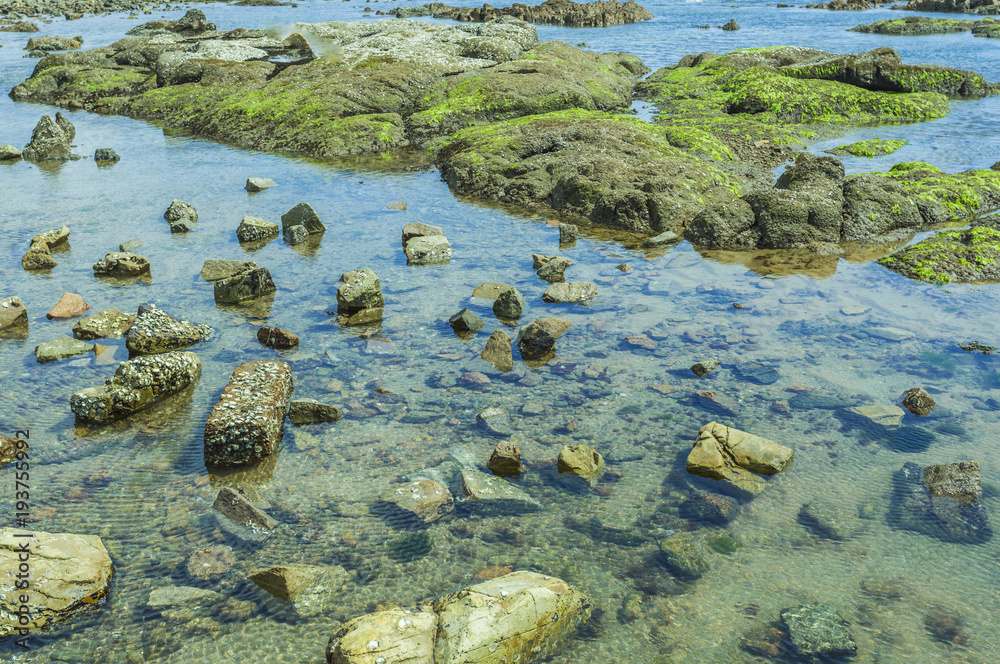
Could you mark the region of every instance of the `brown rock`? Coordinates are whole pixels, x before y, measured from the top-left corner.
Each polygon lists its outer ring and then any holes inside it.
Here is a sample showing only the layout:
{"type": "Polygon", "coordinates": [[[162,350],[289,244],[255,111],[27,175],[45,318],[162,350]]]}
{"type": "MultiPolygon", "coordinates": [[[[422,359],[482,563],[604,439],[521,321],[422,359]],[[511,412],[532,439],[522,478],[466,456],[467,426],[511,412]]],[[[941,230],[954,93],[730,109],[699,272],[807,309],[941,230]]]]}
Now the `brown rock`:
{"type": "Polygon", "coordinates": [[[405,224],[402,233],[402,243],[404,247],[408,241],[416,237],[439,236],[443,236],[443,228],[427,224],[416,222],[405,224]]]}
{"type": "Polygon", "coordinates": [[[25,306],[19,297],[15,296],[0,301],[0,330],[24,326],[28,325],[28,318],[25,306]]]}
{"type": "Polygon", "coordinates": [[[263,530],[273,530],[278,523],[255,505],[243,494],[230,487],[224,487],[219,493],[213,505],[213,509],[222,516],[242,525],[263,530]]]}
{"type": "Polygon", "coordinates": [[[657,343],[652,339],[645,335],[631,335],[625,337],[625,343],[631,346],[648,350],[655,350],[657,347],[657,343]]]}
{"type": "Polygon", "coordinates": [[[264,346],[279,349],[288,349],[298,346],[299,342],[298,336],[288,331],[281,328],[264,326],[259,329],[256,336],[259,343],[264,346]]]}
{"type": "MultiPolygon", "coordinates": [[[[19,439],[11,438],[1,435],[0,436],[0,466],[5,466],[16,459],[16,453],[19,443],[19,439]]],[[[24,445],[23,441],[20,445],[24,445]]]]}
{"type": "Polygon", "coordinates": [[[82,340],[91,340],[101,338],[115,338],[125,336],[137,316],[124,314],[116,309],[107,309],[84,319],[76,323],[73,328],[73,337],[82,340]]]}
{"type": "Polygon", "coordinates": [[[520,475],[524,471],[524,467],[521,461],[521,453],[518,445],[510,440],[503,440],[497,444],[487,464],[487,468],[495,475],[507,477],[515,477],[520,475]]]}
{"type": "Polygon", "coordinates": [[[407,203],[404,201],[398,201],[387,204],[387,209],[399,211],[407,211],[407,203]]]}
{"type": "Polygon", "coordinates": [[[460,376],[457,380],[459,384],[469,388],[480,388],[488,386],[491,384],[489,377],[480,372],[466,372],[460,376]]]}
{"type": "Polygon", "coordinates": [[[65,292],[57,303],[45,316],[50,320],[57,318],[70,318],[82,315],[90,309],[89,304],[85,303],[80,295],[65,292]]]}
{"type": "Polygon", "coordinates": [[[22,268],[30,271],[51,269],[58,265],[57,261],[52,257],[48,245],[44,242],[34,242],[22,258],[22,268]]]}
{"type": "Polygon", "coordinates": [[[50,250],[67,242],[70,234],[70,230],[67,225],[59,228],[40,233],[34,236],[30,244],[34,244],[40,242],[47,244],[50,250]]]}
{"type": "Polygon", "coordinates": [[[513,360],[511,344],[511,338],[507,333],[502,330],[495,330],[488,339],[486,344],[480,355],[481,359],[491,363],[498,369],[504,372],[513,370],[513,360]]]}
{"type": "Polygon", "coordinates": [[[591,481],[596,481],[603,474],[604,466],[604,459],[596,450],[588,445],[565,445],[560,452],[557,463],[559,473],[579,476],[591,481]]]}
{"type": "Polygon", "coordinates": [[[472,297],[480,298],[488,300],[496,300],[500,293],[513,288],[511,285],[493,282],[489,282],[478,285],[473,291],[472,297]]]}
{"type": "Polygon", "coordinates": [[[187,562],[187,570],[189,575],[197,579],[210,580],[219,580],[235,563],[233,551],[229,546],[221,545],[215,545],[193,552],[187,562]]]}
{"type": "Polygon", "coordinates": [[[454,507],[453,497],[447,488],[438,482],[426,479],[412,481],[389,490],[382,496],[382,500],[410,516],[414,517],[424,523],[428,523],[438,520],[450,512],[454,507]]]}
{"type": "Polygon", "coordinates": [[[907,408],[910,412],[917,416],[925,416],[929,414],[936,404],[932,397],[922,388],[912,388],[905,393],[902,401],[902,405],[907,408]]]}
{"type": "Polygon", "coordinates": [[[691,371],[699,377],[702,377],[709,373],[721,365],[718,360],[711,360],[703,361],[695,364],[690,367],[691,371]]]}

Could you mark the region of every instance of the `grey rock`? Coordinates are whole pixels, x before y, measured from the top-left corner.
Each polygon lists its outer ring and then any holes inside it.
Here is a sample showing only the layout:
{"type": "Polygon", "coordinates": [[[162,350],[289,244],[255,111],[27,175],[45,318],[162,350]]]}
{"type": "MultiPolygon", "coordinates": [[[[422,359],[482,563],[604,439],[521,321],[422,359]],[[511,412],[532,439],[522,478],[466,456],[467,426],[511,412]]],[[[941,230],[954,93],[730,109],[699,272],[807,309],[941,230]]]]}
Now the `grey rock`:
{"type": "Polygon", "coordinates": [[[268,270],[263,267],[254,267],[244,270],[235,276],[214,282],[214,298],[217,303],[223,303],[236,304],[273,294],[277,290],[268,270]]]}
{"type": "Polygon", "coordinates": [[[193,619],[196,615],[221,602],[225,598],[220,593],[206,589],[187,586],[166,586],[157,588],[151,591],[146,604],[151,609],[168,620],[185,621],[193,619]]]}
{"type": "Polygon", "coordinates": [[[176,320],[154,305],[146,303],[141,305],[134,321],[126,334],[126,345],[130,353],[138,355],[159,353],[168,350],[186,347],[207,339],[212,333],[212,328],[207,325],[194,324],[184,320],[176,320]]]}
{"type": "Polygon", "coordinates": [[[560,245],[570,245],[576,242],[578,238],[578,230],[577,225],[565,223],[560,223],[558,227],[559,231],[559,241],[560,245]]]}
{"type": "Polygon", "coordinates": [[[857,510],[851,510],[841,501],[834,501],[821,497],[817,497],[802,505],[797,518],[799,522],[817,536],[838,541],[850,539],[854,535],[855,525],[850,521],[857,516],[857,510]]]}
{"type": "Polygon", "coordinates": [[[21,300],[18,296],[14,296],[0,301],[0,330],[4,330],[21,327],[27,327],[28,323],[28,318],[26,308],[21,300]]]}
{"type": "Polygon", "coordinates": [[[477,418],[485,429],[494,435],[503,436],[509,436],[513,434],[514,430],[508,414],[504,409],[496,407],[489,407],[477,414],[477,418]]]}
{"type": "Polygon", "coordinates": [[[309,237],[309,234],[304,225],[298,224],[284,228],[283,237],[286,242],[291,245],[297,245],[307,241],[309,237]]]}
{"type": "Polygon", "coordinates": [[[7,144],[0,146],[0,161],[11,160],[21,158],[22,154],[21,150],[10,144],[7,144]]]}
{"type": "Polygon", "coordinates": [[[404,226],[402,232],[402,246],[405,248],[408,242],[412,239],[419,237],[444,236],[443,228],[423,223],[415,222],[411,222],[404,226]]]}
{"type": "Polygon", "coordinates": [[[338,311],[344,313],[358,312],[367,309],[381,308],[384,304],[380,281],[377,275],[369,268],[364,268],[345,273],[341,276],[337,289],[338,311]]]}
{"type": "Polygon", "coordinates": [[[72,142],[75,136],[75,127],[58,111],[54,119],[50,116],[43,116],[34,128],[30,142],[25,147],[22,153],[24,159],[30,161],[65,160],[79,157],[71,153],[72,142]]]}
{"type": "Polygon", "coordinates": [[[115,338],[124,336],[135,320],[135,316],[125,314],[112,308],[87,317],[76,323],[73,328],[73,337],[82,340],[88,340],[104,338],[115,338]]]}
{"type": "Polygon", "coordinates": [[[646,240],[643,244],[644,247],[651,248],[666,246],[679,242],[681,239],[677,234],[672,231],[667,231],[646,240]]]}
{"type": "Polygon", "coordinates": [[[292,226],[303,225],[309,234],[316,234],[325,232],[326,228],[319,218],[316,212],[308,203],[302,202],[292,208],[280,218],[283,232],[292,226]]]}
{"type": "Polygon", "coordinates": [[[413,238],[407,241],[404,250],[409,264],[419,265],[440,264],[449,262],[453,254],[453,250],[444,235],[427,235],[413,238]]]}
{"type": "Polygon", "coordinates": [[[256,264],[251,261],[244,261],[221,259],[206,259],[203,264],[200,276],[204,281],[213,282],[232,277],[246,270],[256,268],[256,264]]]}
{"type": "Polygon", "coordinates": [[[559,256],[545,257],[547,259],[537,270],[536,274],[544,280],[550,283],[557,283],[565,281],[564,273],[567,268],[573,264],[573,261],[567,258],[559,256]]]}
{"type": "Polygon", "coordinates": [[[294,424],[298,426],[305,424],[335,422],[339,420],[341,416],[340,410],[335,406],[308,399],[293,400],[289,403],[288,418],[294,424]]]}
{"type": "Polygon", "coordinates": [[[193,206],[186,202],[174,199],[165,212],[163,216],[170,226],[171,233],[185,233],[194,229],[194,225],[198,220],[198,216],[193,206]]]}
{"type": "Polygon", "coordinates": [[[735,31],[741,29],[735,19],[730,19],[728,22],[718,28],[727,31],[735,31]]]}
{"type": "Polygon", "coordinates": [[[95,151],[94,158],[95,162],[112,163],[117,163],[121,158],[112,148],[99,148],[95,151]]]}
{"type": "Polygon", "coordinates": [[[690,367],[691,371],[697,376],[702,377],[713,371],[720,366],[720,362],[715,359],[702,361],[695,364],[690,367]]]}
{"type": "Polygon", "coordinates": [[[36,347],[34,351],[38,363],[47,363],[71,357],[92,351],[94,345],[73,338],[67,335],[64,335],[52,341],[46,342],[36,347]]]}
{"type": "Polygon", "coordinates": [[[484,514],[508,514],[538,511],[541,507],[540,503],[520,488],[503,479],[492,477],[481,472],[470,468],[463,468],[461,472],[463,490],[467,498],[465,505],[476,512],[484,514]]]}
{"type": "Polygon", "coordinates": [[[271,531],[277,526],[277,522],[254,504],[243,494],[230,487],[224,487],[219,493],[213,504],[213,509],[221,524],[225,519],[232,523],[256,531],[271,531]]]}
{"type": "Polygon", "coordinates": [[[464,308],[449,318],[449,323],[454,331],[459,334],[475,333],[484,326],[484,322],[470,310],[468,308],[464,308]]]}
{"type": "Polygon", "coordinates": [[[279,235],[280,229],[278,225],[259,218],[245,215],[236,231],[237,236],[240,242],[253,242],[274,237],[279,235]]]}
{"type": "Polygon", "coordinates": [[[851,636],[847,623],[832,607],[825,605],[812,605],[783,609],[780,614],[781,622],[787,627],[791,644],[799,653],[808,657],[824,657],[851,655],[857,652],[857,647],[851,636]]]}
{"type": "Polygon", "coordinates": [[[142,247],[142,241],[137,239],[133,239],[120,243],[119,247],[119,251],[123,253],[133,253],[142,247]]]}
{"type": "Polygon", "coordinates": [[[894,502],[890,514],[890,523],[896,527],[921,533],[945,541],[976,543],[988,541],[993,535],[988,513],[982,500],[979,461],[966,461],[954,463],[933,465],[923,468],[911,462],[905,463],[898,477],[894,502]]]}
{"type": "Polygon", "coordinates": [[[928,416],[936,404],[933,398],[922,388],[912,388],[905,393],[902,402],[903,406],[912,413],[917,416],[928,416]]]}
{"type": "Polygon", "coordinates": [[[252,193],[255,192],[259,192],[275,186],[276,184],[273,179],[265,178],[252,177],[247,179],[245,186],[245,190],[252,193]]]}
{"type": "Polygon", "coordinates": [[[578,303],[591,299],[597,295],[597,288],[595,284],[591,282],[563,282],[561,283],[554,283],[547,287],[543,294],[542,298],[545,302],[554,303],[578,303]]]}
{"type": "Polygon", "coordinates": [[[495,300],[492,309],[494,313],[498,318],[512,320],[520,319],[525,307],[525,302],[523,297],[519,291],[512,287],[501,292],[495,300]]]}

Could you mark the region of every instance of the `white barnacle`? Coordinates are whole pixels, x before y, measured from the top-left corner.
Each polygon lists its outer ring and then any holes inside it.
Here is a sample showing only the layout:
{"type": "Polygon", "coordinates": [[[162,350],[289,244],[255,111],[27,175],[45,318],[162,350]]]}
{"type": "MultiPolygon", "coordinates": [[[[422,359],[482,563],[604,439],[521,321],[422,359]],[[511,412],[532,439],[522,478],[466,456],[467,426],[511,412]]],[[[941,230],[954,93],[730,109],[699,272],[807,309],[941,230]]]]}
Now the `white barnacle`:
{"type": "Polygon", "coordinates": [[[400,630],[405,630],[406,627],[410,624],[407,620],[403,619],[399,619],[398,626],[400,630]]]}
{"type": "Polygon", "coordinates": [[[378,640],[372,640],[367,644],[367,648],[371,651],[377,650],[379,646],[379,644],[378,640]]]}
{"type": "Polygon", "coordinates": [[[505,597],[509,595],[509,592],[505,590],[502,590],[500,593],[502,597],[505,597]]]}

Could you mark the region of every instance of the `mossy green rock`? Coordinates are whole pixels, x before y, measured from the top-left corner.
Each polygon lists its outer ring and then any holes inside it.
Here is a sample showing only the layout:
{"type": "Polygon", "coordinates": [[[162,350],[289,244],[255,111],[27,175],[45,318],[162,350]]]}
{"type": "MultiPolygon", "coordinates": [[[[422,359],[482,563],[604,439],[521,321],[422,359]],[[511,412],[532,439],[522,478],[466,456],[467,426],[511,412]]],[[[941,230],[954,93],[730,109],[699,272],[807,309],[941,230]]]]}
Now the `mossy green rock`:
{"type": "Polygon", "coordinates": [[[885,140],[878,138],[874,138],[857,142],[852,144],[839,146],[826,151],[827,154],[839,156],[850,156],[871,158],[872,157],[888,155],[894,153],[909,142],[906,140],[885,140]]]}
{"type": "Polygon", "coordinates": [[[672,573],[682,579],[689,580],[698,579],[711,568],[705,555],[704,546],[689,533],[677,533],[659,541],[658,544],[662,558],[672,573]]]}
{"type": "Polygon", "coordinates": [[[881,265],[912,279],[938,284],[992,282],[1000,281],[1000,231],[978,226],[965,229],[949,230],[900,250],[879,261],[881,265]]]}
{"type": "Polygon", "coordinates": [[[957,33],[970,31],[977,21],[954,19],[946,19],[917,16],[908,16],[903,18],[878,21],[873,23],[859,25],[848,30],[855,32],[886,35],[923,35],[957,33]]]}

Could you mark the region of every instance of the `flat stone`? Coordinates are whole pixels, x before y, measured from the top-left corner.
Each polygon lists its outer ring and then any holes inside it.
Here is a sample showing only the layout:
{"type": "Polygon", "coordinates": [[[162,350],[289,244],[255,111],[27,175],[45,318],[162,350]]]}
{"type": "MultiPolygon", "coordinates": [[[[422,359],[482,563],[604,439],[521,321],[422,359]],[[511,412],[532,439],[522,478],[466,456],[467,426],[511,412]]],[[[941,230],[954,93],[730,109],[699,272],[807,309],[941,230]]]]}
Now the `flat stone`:
{"type": "Polygon", "coordinates": [[[194,552],[188,559],[186,566],[188,574],[194,578],[204,580],[218,580],[236,564],[232,548],[224,545],[213,545],[194,552]]]}
{"type": "Polygon", "coordinates": [[[671,572],[676,576],[685,580],[691,580],[699,578],[710,569],[703,544],[690,533],[682,532],[657,541],[662,558],[671,572]]]}
{"type": "Polygon", "coordinates": [[[138,239],[133,239],[120,243],[119,247],[119,251],[127,253],[133,253],[142,247],[142,241],[138,239]]]}
{"type": "Polygon", "coordinates": [[[542,296],[543,301],[551,303],[578,303],[591,299],[597,295],[597,288],[595,284],[591,282],[564,282],[560,283],[554,283],[547,287],[542,296]]]}
{"type": "Polygon", "coordinates": [[[259,192],[275,186],[276,184],[274,180],[269,178],[251,177],[247,179],[245,186],[245,190],[252,193],[255,192],[259,192]]]}
{"type": "Polygon", "coordinates": [[[230,487],[224,487],[219,493],[213,504],[213,509],[217,514],[238,524],[255,529],[271,531],[277,526],[277,522],[255,505],[244,495],[230,487]]]}
{"type": "Polygon", "coordinates": [[[255,263],[251,261],[246,261],[219,259],[208,259],[204,261],[200,276],[204,280],[208,282],[213,282],[232,277],[249,269],[253,269],[257,267],[255,263]]]}
{"type": "Polygon", "coordinates": [[[102,338],[115,338],[124,336],[128,332],[136,317],[132,315],[127,315],[113,308],[104,310],[98,313],[85,318],[75,324],[73,328],[73,336],[78,339],[87,340],[102,338]]]}
{"type": "Polygon", "coordinates": [[[463,490],[467,498],[466,506],[480,513],[487,514],[506,514],[537,511],[542,506],[539,502],[518,487],[503,479],[489,476],[479,471],[467,468],[461,470],[463,490]]]}
{"type": "Polygon", "coordinates": [[[841,308],[841,313],[848,316],[855,316],[862,315],[871,311],[871,307],[853,306],[846,306],[841,308]]]}
{"type": "Polygon", "coordinates": [[[447,488],[438,482],[428,479],[420,479],[411,481],[391,488],[382,495],[383,501],[392,505],[398,510],[424,523],[430,523],[439,519],[453,510],[454,503],[451,493],[447,488]]]}
{"type": "Polygon", "coordinates": [[[95,355],[95,364],[98,366],[105,366],[111,364],[116,364],[120,361],[116,357],[117,348],[113,346],[106,346],[99,344],[94,344],[93,350],[95,355]]]}
{"type": "Polygon", "coordinates": [[[37,362],[42,364],[64,359],[89,352],[93,349],[94,344],[78,340],[68,335],[64,335],[52,341],[46,342],[39,345],[34,349],[34,352],[37,362]]]}
{"type": "Polygon", "coordinates": [[[496,407],[489,407],[477,414],[477,418],[489,432],[499,436],[509,436],[513,434],[514,430],[508,414],[504,409],[496,407]]]}
{"type": "Polygon", "coordinates": [[[272,223],[260,218],[249,216],[244,216],[236,232],[238,239],[241,243],[246,242],[254,242],[278,236],[280,233],[280,227],[276,224],[272,223]]]}
{"type": "Polygon", "coordinates": [[[390,210],[401,211],[407,211],[407,205],[406,201],[395,201],[397,202],[392,202],[386,205],[386,208],[390,210]]]}
{"type": "Polygon", "coordinates": [[[85,303],[80,295],[71,293],[64,293],[55,306],[46,314],[46,318],[50,320],[58,318],[60,319],[77,317],[82,315],[90,309],[89,304],[85,303]]]}
{"type": "Polygon", "coordinates": [[[288,349],[293,348],[299,345],[299,336],[281,328],[264,326],[259,328],[256,337],[259,343],[264,346],[279,349],[288,349]]]}
{"type": "Polygon", "coordinates": [[[441,264],[449,262],[453,255],[453,251],[447,239],[442,235],[431,235],[411,238],[406,244],[404,248],[408,264],[421,265],[441,264]]]}
{"type": "Polygon", "coordinates": [[[851,655],[857,652],[857,647],[848,629],[848,623],[831,607],[824,604],[783,609],[780,615],[781,621],[788,629],[790,642],[799,653],[808,657],[835,656],[851,655]]]}
{"type": "Polygon", "coordinates": [[[341,411],[335,406],[321,403],[311,399],[294,400],[289,403],[288,418],[294,424],[298,426],[306,424],[337,422],[341,417],[341,411]]]}
{"type": "Polygon", "coordinates": [[[224,596],[216,591],[188,586],[166,586],[152,590],[147,601],[147,606],[168,620],[184,622],[195,618],[197,614],[224,600],[224,596]]]}
{"type": "Polygon", "coordinates": [[[513,359],[511,343],[511,338],[507,333],[502,330],[495,330],[488,339],[480,355],[480,359],[492,363],[499,371],[506,372],[513,370],[513,359]]]}
{"type": "Polygon", "coordinates": [[[643,244],[644,247],[653,248],[665,246],[679,242],[681,239],[677,234],[671,231],[667,231],[646,240],[643,244]]]}
{"type": "Polygon", "coordinates": [[[866,330],[870,336],[885,340],[897,342],[915,337],[913,333],[899,328],[891,327],[877,327],[866,330]]]}
{"type": "Polygon", "coordinates": [[[411,222],[404,226],[402,232],[402,246],[405,247],[410,240],[419,237],[440,236],[444,237],[443,228],[419,222],[411,222]]]}
{"type": "Polygon", "coordinates": [[[320,585],[329,590],[337,589],[346,579],[346,571],[341,567],[335,567],[299,564],[284,564],[251,573],[247,578],[271,595],[287,602],[296,603],[311,595],[315,595],[320,585]]]}
{"type": "Polygon", "coordinates": [[[217,303],[237,304],[276,293],[276,287],[269,272],[266,268],[253,266],[231,277],[222,279],[214,282],[214,298],[217,303]]]}
{"type": "Polygon", "coordinates": [[[901,425],[905,412],[896,405],[878,405],[851,407],[846,410],[853,418],[860,421],[865,425],[871,427],[897,427],[901,425]]]}
{"type": "Polygon", "coordinates": [[[506,284],[494,282],[488,282],[479,285],[472,291],[472,297],[493,301],[504,291],[515,288],[513,286],[506,284]]]}

